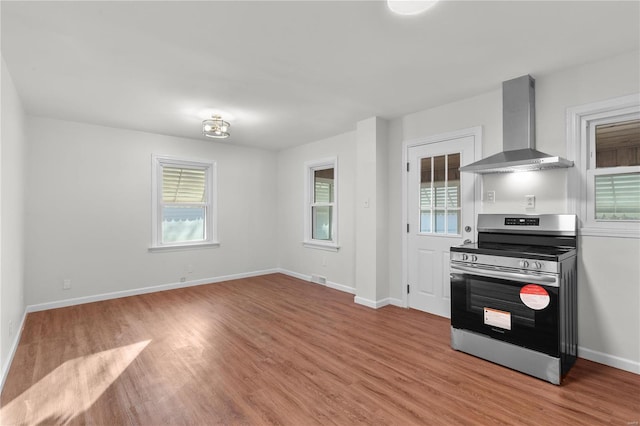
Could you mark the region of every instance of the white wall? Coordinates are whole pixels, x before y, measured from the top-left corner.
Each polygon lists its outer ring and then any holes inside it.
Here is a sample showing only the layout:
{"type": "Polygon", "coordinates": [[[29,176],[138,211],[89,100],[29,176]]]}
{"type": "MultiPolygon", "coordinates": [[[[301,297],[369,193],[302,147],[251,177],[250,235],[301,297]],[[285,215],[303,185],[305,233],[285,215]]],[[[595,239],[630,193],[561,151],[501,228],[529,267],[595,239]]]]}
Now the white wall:
{"type": "Polygon", "coordinates": [[[579,355],[595,361],[602,362],[640,374],[640,239],[590,237],[580,237],[579,244],[580,253],[578,265],[579,289],[578,297],[579,331],[579,355]]]}
{"type": "MultiPolygon", "coordinates": [[[[579,343],[581,356],[640,372],[640,241],[610,238],[582,237],[579,248],[579,343]]],[[[537,148],[546,153],[567,156],[565,122],[566,109],[573,106],[640,92],[640,53],[636,51],[605,60],[545,75],[533,75],[536,80],[536,117],[537,148]]],[[[402,152],[402,141],[415,139],[475,126],[483,126],[483,157],[500,151],[502,146],[501,89],[488,93],[406,116],[393,122],[390,127],[389,168],[390,207],[389,229],[397,229],[402,225],[400,192],[403,177],[402,152]]],[[[524,196],[528,194],[536,195],[536,209],[525,212],[540,213],[573,213],[568,211],[567,174],[574,172],[570,169],[529,173],[487,175],[483,177],[483,189],[496,191],[496,204],[481,203],[480,210],[484,212],[525,213],[524,196]]],[[[403,287],[401,281],[401,237],[392,231],[390,238],[390,297],[401,298],[403,287]]]]}
{"type": "Polygon", "coordinates": [[[21,324],[25,309],[24,293],[24,203],[26,138],[24,132],[24,112],[10,74],[3,59],[1,59],[1,93],[0,186],[0,349],[1,382],[4,382],[12,353],[17,344],[18,330],[21,324]]]}
{"type": "Polygon", "coordinates": [[[233,142],[187,139],[42,118],[28,117],[28,129],[30,174],[27,180],[26,277],[26,303],[33,305],[179,282],[183,276],[189,282],[274,268],[277,264],[276,203],[276,153],[234,146],[233,142]],[[151,157],[154,153],[197,159],[209,159],[217,162],[218,180],[218,219],[220,247],[149,253],[151,239],[151,157]],[[71,290],[62,290],[63,279],[71,279],[71,290]],[[187,274],[187,265],[193,265],[193,274],[187,274]]]}
{"type": "Polygon", "coordinates": [[[279,266],[285,270],[307,277],[314,274],[326,277],[330,285],[351,292],[355,292],[355,212],[356,132],[349,132],[334,137],[297,147],[284,150],[278,153],[278,176],[277,180],[278,196],[278,204],[279,266]],[[336,156],[338,160],[338,204],[339,250],[335,252],[303,247],[302,243],[304,235],[304,206],[305,162],[336,156]]]}
{"type": "Polygon", "coordinates": [[[387,121],[377,117],[372,117],[357,122],[356,139],[356,187],[354,199],[356,220],[355,227],[355,237],[356,253],[355,260],[356,302],[371,307],[377,307],[399,302],[388,299],[388,252],[387,213],[388,209],[387,200],[388,183],[386,161],[387,143],[387,121]]]}
{"type": "Polygon", "coordinates": [[[376,214],[375,234],[376,236],[376,300],[379,301],[385,299],[390,303],[395,304],[401,304],[400,300],[393,300],[389,298],[389,283],[388,279],[389,273],[388,264],[389,248],[387,226],[388,228],[388,211],[389,183],[387,163],[388,151],[388,122],[377,117],[376,134],[376,198],[375,202],[376,214]]]}

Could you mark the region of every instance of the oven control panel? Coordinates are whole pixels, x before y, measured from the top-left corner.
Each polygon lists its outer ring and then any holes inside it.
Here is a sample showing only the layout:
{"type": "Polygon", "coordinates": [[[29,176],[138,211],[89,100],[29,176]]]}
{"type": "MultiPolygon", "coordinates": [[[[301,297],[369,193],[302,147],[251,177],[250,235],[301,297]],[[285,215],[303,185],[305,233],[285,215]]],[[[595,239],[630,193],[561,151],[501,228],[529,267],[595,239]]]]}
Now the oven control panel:
{"type": "Polygon", "coordinates": [[[540,226],[540,217],[506,217],[504,220],[504,226],[540,226]]]}
{"type": "Polygon", "coordinates": [[[577,215],[553,214],[479,214],[476,228],[478,232],[489,233],[502,233],[506,232],[515,234],[536,235],[540,234],[558,236],[577,236],[577,215]]]}

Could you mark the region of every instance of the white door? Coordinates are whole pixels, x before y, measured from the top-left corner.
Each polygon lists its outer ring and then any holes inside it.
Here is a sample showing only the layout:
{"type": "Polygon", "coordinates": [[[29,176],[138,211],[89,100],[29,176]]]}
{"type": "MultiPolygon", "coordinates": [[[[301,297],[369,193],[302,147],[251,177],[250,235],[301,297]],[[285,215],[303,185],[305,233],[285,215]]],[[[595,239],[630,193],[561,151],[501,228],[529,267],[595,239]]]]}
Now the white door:
{"type": "Polygon", "coordinates": [[[474,240],[475,230],[474,186],[475,175],[471,173],[459,173],[459,167],[475,161],[474,150],[474,135],[425,144],[408,148],[407,197],[408,230],[407,249],[407,293],[409,307],[450,318],[450,308],[449,247],[462,244],[466,240],[474,240]]]}

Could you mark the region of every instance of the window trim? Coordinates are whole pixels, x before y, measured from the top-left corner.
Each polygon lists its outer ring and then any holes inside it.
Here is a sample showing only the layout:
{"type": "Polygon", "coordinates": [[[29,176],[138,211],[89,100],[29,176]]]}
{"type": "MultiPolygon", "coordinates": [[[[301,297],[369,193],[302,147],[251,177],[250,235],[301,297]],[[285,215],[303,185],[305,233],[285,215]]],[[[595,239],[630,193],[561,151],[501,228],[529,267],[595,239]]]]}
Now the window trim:
{"type": "MultiPolygon", "coordinates": [[[[594,176],[594,171],[590,167],[590,154],[593,144],[591,130],[595,124],[600,124],[606,121],[622,121],[627,115],[640,113],[640,94],[634,94],[574,107],[568,108],[566,113],[567,149],[567,158],[573,158],[575,167],[569,170],[568,179],[567,211],[578,215],[580,230],[580,235],[640,239],[640,222],[636,221],[615,222],[611,221],[597,221],[588,213],[595,211],[595,195],[588,193],[593,186],[588,180],[594,176]]],[[[630,168],[621,168],[616,171],[621,174],[630,168]]]]}
{"type": "Polygon", "coordinates": [[[305,183],[304,204],[304,233],[303,246],[308,248],[332,251],[338,251],[340,247],[338,241],[338,223],[339,201],[338,168],[338,157],[331,157],[323,159],[304,162],[305,183]],[[317,170],[334,168],[334,196],[332,218],[332,241],[318,240],[312,238],[312,206],[315,204],[313,199],[314,193],[314,172],[317,170]]]}
{"type": "Polygon", "coordinates": [[[152,239],[149,249],[150,252],[215,247],[220,245],[217,235],[217,165],[215,161],[198,159],[187,159],[173,156],[152,154],[152,177],[151,181],[152,217],[151,223],[152,239]],[[161,243],[162,222],[160,216],[161,212],[162,188],[162,167],[165,165],[184,167],[204,168],[206,172],[205,201],[206,208],[205,227],[205,239],[201,241],[187,242],[161,243]]]}

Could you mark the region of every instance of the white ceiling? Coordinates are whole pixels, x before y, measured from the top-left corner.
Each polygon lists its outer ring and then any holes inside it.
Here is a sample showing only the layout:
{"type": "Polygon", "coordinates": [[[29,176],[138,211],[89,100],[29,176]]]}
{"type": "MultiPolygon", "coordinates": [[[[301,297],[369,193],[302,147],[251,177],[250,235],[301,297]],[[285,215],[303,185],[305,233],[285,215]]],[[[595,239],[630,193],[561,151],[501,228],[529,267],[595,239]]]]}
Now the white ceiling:
{"type": "Polygon", "coordinates": [[[598,60],[640,48],[640,2],[550,1],[443,1],[422,15],[407,17],[392,15],[383,1],[258,1],[31,2],[1,2],[1,33],[2,53],[28,114],[192,138],[202,138],[199,112],[218,109],[231,114],[232,134],[227,143],[275,149],[303,144],[355,129],[355,122],[375,115],[389,119],[499,88],[501,81],[529,73],[538,78],[561,69],[598,60]]]}

